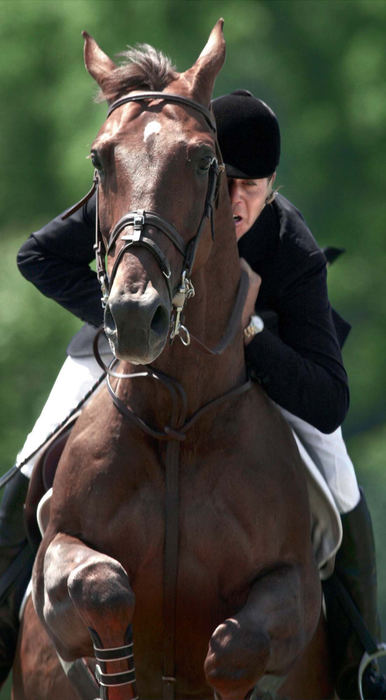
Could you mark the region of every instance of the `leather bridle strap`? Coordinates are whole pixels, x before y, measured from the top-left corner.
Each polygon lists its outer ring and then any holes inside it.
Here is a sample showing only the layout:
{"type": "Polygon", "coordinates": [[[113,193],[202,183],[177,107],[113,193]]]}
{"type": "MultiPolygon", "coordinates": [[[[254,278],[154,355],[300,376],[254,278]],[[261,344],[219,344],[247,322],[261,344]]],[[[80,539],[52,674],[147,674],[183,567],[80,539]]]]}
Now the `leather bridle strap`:
{"type": "Polygon", "coordinates": [[[178,95],[163,92],[150,91],[146,92],[142,92],[136,95],[128,95],[120,98],[111,104],[108,110],[107,117],[111,115],[114,110],[123,105],[130,102],[149,100],[155,100],[159,99],[165,101],[179,104],[190,107],[201,113],[204,117],[212,131],[216,134],[216,124],[212,112],[201,104],[189,98],[178,95]]]}
{"type": "MultiPolygon", "coordinates": [[[[145,228],[151,226],[162,232],[172,243],[183,257],[182,274],[189,278],[193,267],[196,253],[206,220],[209,219],[211,223],[212,238],[214,237],[213,208],[218,176],[221,171],[217,158],[213,157],[208,174],[208,187],[202,215],[196,232],[192,239],[186,244],[176,228],[169,222],[156,212],[143,210],[129,211],[116,223],[110,235],[107,250],[108,255],[118,240],[126,242],[117,255],[109,279],[104,264],[104,247],[102,237],[99,230],[99,216],[98,187],[96,202],[96,238],[95,243],[97,274],[102,288],[103,296],[102,301],[106,302],[108,294],[112,287],[118,267],[125,253],[134,246],[147,248],[156,259],[162,272],[166,279],[169,296],[172,300],[174,291],[171,285],[171,270],[167,257],[151,237],[145,235],[145,228]],[[132,231],[119,238],[120,233],[128,227],[132,227],[132,231]]],[[[98,180],[98,174],[94,175],[98,180]]]]}
{"type": "MultiPolygon", "coordinates": [[[[184,441],[186,437],[186,433],[206,411],[220,404],[224,401],[245,392],[251,388],[252,384],[250,379],[227,392],[219,397],[211,400],[195,412],[187,421],[183,422],[182,426],[177,428],[172,425],[167,425],[161,430],[152,427],[141,418],[120,399],[115,392],[112,386],[108,376],[106,377],[107,387],[114,404],[121,414],[129,420],[146,434],[155,439],[163,441],[176,440],[180,442],[184,441]]],[[[150,368],[141,372],[124,375],[112,372],[109,367],[108,373],[113,376],[119,377],[132,378],[146,377],[161,381],[169,390],[172,398],[173,406],[176,400],[176,391],[171,388],[179,383],[169,377],[169,383],[157,372],[150,368]]],[[[119,361],[114,359],[110,365],[113,366],[119,361]]]]}
{"type": "Polygon", "coordinates": [[[167,285],[170,301],[173,296],[173,290],[171,286],[171,269],[167,257],[153,239],[144,234],[144,226],[152,226],[164,233],[177,249],[181,255],[185,257],[185,245],[184,241],[174,226],[154,212],[150,211],[139,210],[129,212],[122,217],[117,223],[112,232],[108,243],[107,254],[109,254],[116,243],[119,235],[126,227],[131,226],[133,227],[132,233],[126,234],[119,239],[127,243],[120,249],[113,266],[108,284],[109,290],[112,287],[118,267],[124,254],[131,248],[135,246],[139,246],[147,248],[155,258],[161,270],[167,281],[167,285]]]}
{"type": "MultiPolygon", "coordinates": [[[[133,233],[125,235],[121,239],[129,242],[120,251],[114,265],[108,286],[110,290],[120,261],[125,252],[133,245],[142,245],[150,250],[159,263],[161,270],[168,281],[171,275],[170,267],[166,257],[152,239],[141,235],[145,225],[154,226],[165,234],[184,257],[183,271],[188,278],[191,274],[196,252],[206,218],[211,218],[212,238],[214,234],[213,227],[212,208],[215,195],[218,175],[221,169],[218,164],[217,158],[213,158],[210,167],[208,177],[208,188],[203,212],[195,237],[186,245],[176,228],[155,212],[136,211],[127,213],[118,221],[111,234],[107,252],[111,250],[120,232],[128,226],[133,225],[133,233]]],[[[212,112],[203,105],[196,101],[179,95],[156,91],[145,91],[140,93],[126,95],[113,102],[108,109],[107,118],[118,108],[128,103],[155,100],[160,100],[177,104],[191,108],[203,115],[211,130],[216,134],[216,124],[212,112]]],[[[168,290],[170,298],[174,295],[169,282],[168,283],[168,290]]],[[[103,278],[106,284],[108,274],[104,271],[103,278]]]]}
{"type": "Polygon", "coordinates": [[[222,337],[215,347],[212,349],[191,333],[190,334],[190,338],[201,347],[204,351],[213,356],[218,356],[222,354],[230,344],[232,341],[238,328],[240,328],[242,313],[249,286],[249,282],[248,273],[242,268],[237,295],[226,329],[222,337]]]}
{"type": "MultiPolygon", "coordinates": [[[[115,109],[129,102],[156,99],[160,99],[190,107],[201,113],[204,117],[212,131],[216,134],[216,124],[212,112],[201,104],[193,100],[178,95],[174,95],[169,93],[148,91],[149,92],[142,92],[136,95],[128,95],[120,98],[111,104],[108,110],[107,119],[115,109]]],[[[70,216],[83,206],[92,196],[96,190],[96,182],[94,178],[93,184],[89,192],[63,214],[60,219],[64,220],[70,216]]]]}
{"type": "MultiPolygon", "coordinates": [[[[224,333],[220,340],[215,347],[211,348],[195,336],[190,333],[190,338],[203,350],[207,353],[213,356],[219,356],[225,351],[232,341],[238,328],[240,327],[242,313],[249,285],[248,273],[242,269],[236,299],[224,333]]],[[[120,373],[116,372],[111,368],[118,362],[115,359],[108,367],[104,362],[99,351],[99,339],[104,330],[103,325],[95,335],[93,346],[93,350],[96,361],[102,369],[107,375],[107,385],[114,401],[121,404],[118,409],[125,413],[124,405],[115,394],[110,384],[109,377],[114,377],[122,379],[149,376],[156,378],[161,378],[150,367],[138,373],[120,373]]],[[[157,434],[153,432],[151,436],[161,439],[165,436],[158,432],[157,434]]],[[[142,424],[140,427],[144,429],[142,424]]],[[[141,421],[139,417],[136,418],[141,421]]]]}
{"type": "Polygon", "coordinates": [[[83,197],[75,204],[61,215],[61,221],[66,219],[82,207],[93,195],[97,189],[97,181],[94,177],[92,186],[85,196],[83,197]]]}
{"type": "Polygon", "coordinates": [[[156,213],[150,210],[145,212],[140,210],[139,212],[130,212],[126,214],[119,220],[114,228],[109,240],[107,253],[109,253],[113,245],[115,244],[117,237],[126,226],[133,225],[135,231],[143,226],[145,222],[145,213],[146,215],[146,225],[153,226],[162,231],[171,241],[183,256],[185,253],[185,243],[175,227],[156,213]]]}

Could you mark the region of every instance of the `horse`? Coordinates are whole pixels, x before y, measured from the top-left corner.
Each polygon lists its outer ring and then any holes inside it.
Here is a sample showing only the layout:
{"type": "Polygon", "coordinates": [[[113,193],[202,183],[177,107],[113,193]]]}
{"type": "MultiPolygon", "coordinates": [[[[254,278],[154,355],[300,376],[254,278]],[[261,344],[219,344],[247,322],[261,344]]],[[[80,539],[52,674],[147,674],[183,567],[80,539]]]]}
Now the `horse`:
{"type": "Polygon", "coordinates": [[[227,185],[209,105],[215,80],[225,60],[223,20],[217,22],[196,62],[182,74],[150,47],[139,48],[130,66],[117,66],[84,31],[85,64],[109,105],[108,114],[91,148],[97,204],[96,240],[97,272],[102,286],[106,334],[117,358],[107,369],[107,382],[82,411],[64,447],[54,479],[46,526],[33,569],[33,602],[29,599],[24,610],[13,682],[13,700],[100,698],[104,700],[240,700],[265,697],[328,698],[333,696],[325,628],[321,612],[321,585],[311,543],[311,520],[304,467],[288,425],[258,383],[249,381],[245,365],[241,316],[247,288],[245,273],[241,270],[227,185]]]}

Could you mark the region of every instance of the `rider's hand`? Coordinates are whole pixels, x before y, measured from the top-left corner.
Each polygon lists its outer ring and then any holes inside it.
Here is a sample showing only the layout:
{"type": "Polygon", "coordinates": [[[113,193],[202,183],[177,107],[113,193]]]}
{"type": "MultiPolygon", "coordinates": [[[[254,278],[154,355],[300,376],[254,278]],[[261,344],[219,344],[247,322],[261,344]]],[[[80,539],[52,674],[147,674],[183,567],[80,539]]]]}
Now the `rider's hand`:
{"type": "Polygon", "coordinates": [[[241,269],[246,271],[248,275],[249,286],[242,314],[242,327],[243,329],[250,323],[250,317],[254,314],[256,301],[262,281],[261,276],[254,272],[244,258],[240,258],[240,263],[241,269]]]}

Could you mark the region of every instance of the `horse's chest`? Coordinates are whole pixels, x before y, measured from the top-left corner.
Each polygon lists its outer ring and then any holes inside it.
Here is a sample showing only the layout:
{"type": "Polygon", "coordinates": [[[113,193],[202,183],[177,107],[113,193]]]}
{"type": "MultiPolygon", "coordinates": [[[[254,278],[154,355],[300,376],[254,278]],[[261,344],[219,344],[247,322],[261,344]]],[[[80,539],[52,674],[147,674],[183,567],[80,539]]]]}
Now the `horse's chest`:
{"type": "MultiPolygon", "coordinates": [[[[274,441],[257,449],[254,429],[244,430],[242,443],[233,420],[229,425],[229,430],[224,431],[223,422],[207,436],[201,433],[199,442],[192,442],[191,447],[182,446],[178,459],[178,499],[168,498],[165,474],[167,470],[166,449],[154,447],[150,442],[137,442],[128,438],[123,449],[120,436],[107,454],[105,467],[93,470],[90,498],[85,499],[78,491],[74,498],[81,498],[80,512],[98,506],[95,515],[105,523],[105,527],[87,534],[86,540],[94,543],[95,548],[117,558],[125,567],[134,586],[143,589],[151,584],[152,597],[157,589],[162,590],[165,538],[165,522],[173,507],[178,525],[178,575],[181,589],[188,590],[192,580],[199,600],[201,590],[208,590],[208,599],[230,599],[244,594],[247,586],[264,567],[269,567],[276,558],[281,557],[288,529],[288,507],[296,482],[292,470],[283,461],[274,441]],[[112,452],[118,456],[109,463],[112,452]]],[[[94,522],[87,514],[83,521],[94,522]]]]}
{"type": "MultiPolygon", "coordinates": [[[[211,476],[211,471],[191,464],[184,470],[182,464],[179,476],[178,501],[171,505],[168,501],[167,489],[164,481],[155,483],[149,481],[127,491],[124,501],[114,517],[116,528],[113,555],[118,557],[130,573],[130,577],[142,587],[150,580],[161,585],[164,563],[165,523],[170,514],[167,509],[175,510],[174,517],[178,523],[178,568],[181,587],[185,592],[194,588],[200,601],[200,591],[206,590],[209,596],[215,598],[233,595],[256,575],[256,550],[260,550],[262,557],[267,557],[261,542],[262,521],[259,512],[259,502],[257,480],[240,478],[236,470],[230,474],[226,469],[221,478],[211,476]]],[[[111,543],[111,531],[108,535],[111,543]]]]}

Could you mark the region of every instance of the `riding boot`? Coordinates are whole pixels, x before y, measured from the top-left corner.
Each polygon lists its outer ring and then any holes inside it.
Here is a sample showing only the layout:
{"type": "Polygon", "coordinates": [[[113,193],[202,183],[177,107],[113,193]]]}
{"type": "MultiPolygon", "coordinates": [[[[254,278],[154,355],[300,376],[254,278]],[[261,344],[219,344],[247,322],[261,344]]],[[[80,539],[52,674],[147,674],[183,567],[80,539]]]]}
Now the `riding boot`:
{"type": "MultiPolygon", "coordinates": [[[[334,574],[323,585],[330,642],[335,669],[335,688],[340,700],[352,700],[360,698],[358,686],[358,669],[365,650],[364,645],[375,647],[380,635],[380,628],[377,610],[377,590],[375,548],[371,519],[362,491],[361,498],[357,506],[351,511],[341,516],[343,532],[342,544],[337,554],[334,574]],[[355,629],[352,622],[355,618],[360,619],[355,629]],[[346,612],[351,609],[351,614],[346,612]]],[[[386,698],[386,679],[379,671],[375,663],[371,663],[364,672],[362,688],[365,700],[386,698]]]]}
{"type": "Polygon", "coordinates": [[[5,487],[0,508],[0,686],[6,678],[12,666],[17,642],[19,623],[19,610],[22,599],[30,578],[34,556],[26,537],[23,514],[25,500],[28,489],[29,480],[19,471],[5,487]]]}

